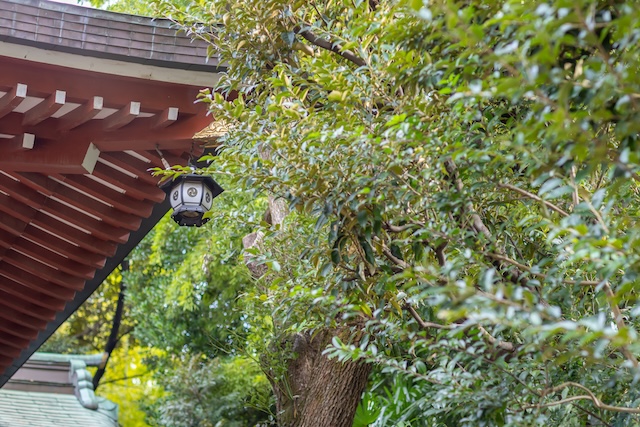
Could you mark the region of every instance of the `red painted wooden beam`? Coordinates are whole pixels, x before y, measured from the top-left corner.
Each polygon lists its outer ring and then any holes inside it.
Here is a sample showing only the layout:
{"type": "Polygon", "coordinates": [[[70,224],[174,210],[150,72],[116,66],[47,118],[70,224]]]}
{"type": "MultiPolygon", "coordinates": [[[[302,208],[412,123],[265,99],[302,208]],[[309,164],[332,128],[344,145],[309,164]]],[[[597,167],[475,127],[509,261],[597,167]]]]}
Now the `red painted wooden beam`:
{"type": "MultiPolygon", "coordinates": [[[[28,346],[30,339],[21,338],[9,337],[5,334],[0,332],[0,348],[4,347],[8,347],[20,349],[21,351],[28,346]]],[[[0,359],[0,366],[4,364],[4,360],[0,359]]],[[[4,366],[11,364],[11,360],[9,363],[4,366]]]]}
{"type": "Polygon", "coordinates": [[[57,129],[57,120],[51,118],[35,125],[24,126],[22,122],[24,115],[20,113],[12,112],[3,117],[0,121],[0,133],[11,135],[17,135],[23,133],[30,133],[36,135],[38,139],[47,140],[55,140],[61,137],[64,133],[57,129]]]}
{"type": "Polygon", "coordinates": [[[16,150],[29,150],[34,148],[35,142],[35,135],[30,133],[22,133],[17,135],[13,138],[12,143],[14,145],[16,150]]]}
{"type": "Polygon", "coordinates": [[[117,170],[113,169],[102,163],[97,163],[94,169],[93,175],[101,179],[125,190],[125,194],[140,200],[145,199],[160,203],[165,199],[166,194],[156,185],[151,185],[143,181],[129,176],[117,170]]]}
{"type": "Polygon", "coordinates": [[[46,196],[30,188],[22,183],[0,174],[0,188],[13,198],[40,211],[48,213],[88,231],[97,238],[107,241],[111,241],[119,243],[124,243],[128,240],[129,232],[104,223],[82,213],[46,196]]]}
{"type": "Polygon", "coordinates": [[[114,152],[110,153],[102,153],[97,162],[104,162],[107,166],[111,167],[115,166],[137,176],[139,180],[151,185],[157,186],[160,179],[152,175],[147,169],[154,167],[151,163],[147,163],[123,152],[114,152]]]}
{"type": "Polygon", "coordinates": [[[152,129],[164,128],[173,124],[178,120],[179,109],[175,107],[170,107],[159,113],[154,117],[154,121],[152,125],[152,129]]]}
{"type": "Polygon", "coordinates": [[[31,327],[27,327],[5,319],[0,319],[0,330],[6,338],[13,339],[7,336],[19,338],[25,338],[31,340],[36,338],[39,331],[38,328],[31,327]]]}
{"type": "Polygon", "coordinates": [[[24,326],[28,328],[39,329],[44,329],[49,321],[32,315],[24,313],[12,307],[10,307],[5,304],[4,306],[0,304],[0,322],[4,319],[12,322],[18,325],[24,326]]]}
{"type": "Polygon", "coordinates": [[[46,263],[68,274],[88,280],[92,278],[95,274],[95,268],[79,263],[74,261],[35,243],[29,241],[25,239],[18,239],[6,231],[0,229],[0,247],[7,249],[14,249],[44,263],[46,263]]]}
{"type": "Polygon", "coordinates": [[[13,217],[4,217],[0,224],[0,229],[7,232],[32,241],[42,246],[59,253],[75,261],[92,267],[97,269],[101,268],[105,265],[106,259],[104,255],[93,253],[66,241],[61,239],[59,236],[51,234],[25,222],[13,217]]]}
{"type": "Polygon", "coordinates": [[[64,299],[72,299],[76,290],[56,285],[35,275],[10,264],[1,262],[0,275],[31,289],[36,290],[44,294],[57,298],[63,295],[71,295],[64,299]]]}
{"type": "Polygon", "coordinates": [[[211,117],[201,115],[181,118],[178,122],[171,126],[161,129],[153,129],[154,123],[154,117],[136,119],[125,128],[97,135],[95,131],[87,127],[80,128],[70,133],[69,137],[79,141],[91,136],[95,136],[92,140],[99,149],[104,152],[131,150],[155,150],[157,146],[162,149],[180,149],[188,152],[192,144],[199,144],[192,140],[194,129],[203,129],[212,121],[211,117]]]}
{"type": "Polygon", "coordinates": [[[106,256],[113,256],[116,250],[116,244],[98,238],[83,232],[60,221],[46,215],[31,207],[3,194],[0,194],[0,211],[7,213],[3,217],[2,222],[8,221],[8,217],[13,217],[24,223],[30,223],[53,234],[69,241],[81,247],[90,252],[100,254],[106,256]]]}
{"type": "MultiPolygon", "coordinates": [[[[189,151],[186,152],[182,151],[182,155],[176,155],[171,151],[166,150],[162,151],[161,149],[162,156],[169,164],[171,166],[179,165],[184,166],[188,165],[189,155],[189,151]]],[[[160,156],[155,150],[150,150],[140,153],[145,157],[149,159],[154,167],[159,167],[165,169],[160,156]]],[[[201,152],[198,146],[194,146],[194,155],[199,156],[201,152]]]]}
{"type": "Polygon", "coordinates": [[[145,110],[160,112],[169,107],[178,107],[182,113],[193,114],[203,111],[204,104],[193,104],[201,88],[197,87],[187,87],[183,85],[111,75],[43,64],[36,65],[32,62],[15,59],[3,58],[2,74],[0,72],[0,86],[13,87],[16,82],[29,82],[29,95],[34,96],[46,97],[56,90],[65,90],[69,102],[82,102],[94,96],[102,96],[105,101],[105,108],[111,108],[115,105],[120,107],[125,105],[133,99],[144,100],[144,106],[145,110]]]}
{"type": "Polygon", "coordinates": [[[59,311],[63,310],[67,300],[72,298],[75,292],[67,290],[60,292],[60,297],[53,297],[26,287],[23,285],[7,278],[3,278],[0,281],[0,291],[5,295],[9,295],[11,299],[15,300],[19,299],[32,304],[45,310],[59,311]]]}
{"type": "Polygon", "coordinates": [[[117,191],[107,187],[85,176],[79,175],[69,175],[65,176],[57,174],[52,174],[53,178],[66,183],[92,196],[104,201],[110,205],[115,207],[121,211],[145,218],[151,214],[153,207],[153,203],[137,200],[117,191]]]}
{"type": "Polygon", "coordinates": [[[98,96],[94,96],[75,109],[68,113],[58,120],[58,130],[65,131],[75,128],[89,121],[102,111],[104,103],[103,97],[98,96]]]}
{"type": "Polygon", "coordinates": [[[36,145],[31,150],[24,150],[21,144],[0,144],[0,169],[7,171],[56,173],[79,174],[91,173],[97,161],[99,154],[98,148],[88,141],[70,141],[66,140],[56,141],[38,139],[36,145]]]}
{"type": "Polygon", "coordinates": [[[90,214],[101,218],[104,223],[123,228],[132,231],[137,230],[141,223],[141,218],[124,212],[100,202],[58,182],[51,179],[44,175],[33,173],[15,173],[10,175],[18,179],[27,186],[33,189],[49,196],[53,196],[82,210],[90,214]]]}
{"type": "Polygon", "coordinates": [[[16,298],[12,295],[0,290],[0,312],[4,311],[11,308],[19,312],[41,320],[50,321],[54,319],[56,315],[56,310],[48,309],[25,301],[20,298],[16,298]]]}
{"type": "Polygon", "coordinates": [[[12,89],[1,98],[0,99],[0,118],[1,118],[12,112],[20,103],[26,99],[27,93],[27,85],[19,83],[14,86],[12,83],[12,89]]]}
{"type": "Polygon", "coordinates": [[[23,121],[23,125],[28,126],[37,124],[50,117],[64,106],[66,98],[66,91],[54,90],[52,94],[26,112],[24,114],[23,121]]]}
{"type": "Polygon", "coordinates": [[[75,290],[82,290],[86,281],[85,279],[73,276],[58,270],[38,261],[12,250],[5,254],[0,262],[0,267],[4,263],[8,263],[15,267],[32,274],[63,287],[75,290]]]}
{"type": "Polygon", "coordinates": [[[5,346],[0,346],[0,356],[8,357],[13,358],[17,357],[21,353],[21,349],[16,348],[12,348],[5,346]]]}
{"type": "Polygon", "coordinates": [[[140,102],[134,101],[130,101],[125,106],[121,108],[110,116],[102,120],[101,123],[105,130],[112,130],[119,129],[125,126],[139,116],[140,112],[140,102]]]}

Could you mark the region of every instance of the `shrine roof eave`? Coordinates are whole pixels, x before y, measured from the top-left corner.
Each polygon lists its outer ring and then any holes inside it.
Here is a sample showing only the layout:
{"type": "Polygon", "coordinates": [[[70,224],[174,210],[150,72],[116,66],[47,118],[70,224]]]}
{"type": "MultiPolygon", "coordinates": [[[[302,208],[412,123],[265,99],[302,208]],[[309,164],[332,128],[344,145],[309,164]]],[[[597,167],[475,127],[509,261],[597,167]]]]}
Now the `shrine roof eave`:
{"type": "Polygon", "coordinates": [[[205,104],[194,102],[203,87],[213,87],[223,70],[215,57],[205,61],[209,44],[201,40],[192,42],[186,34],[177,34],[170,22],[50,2],[45,0],[0,0],[0,388],[16,371],[101,284],[170,208],[163,192],[157,186],[159,178],[151,175],[149,169],[164,167],[165,161],[182,165],[201,152],[203,141],[194,140],[194,134],[212,122],[205,104]]]}

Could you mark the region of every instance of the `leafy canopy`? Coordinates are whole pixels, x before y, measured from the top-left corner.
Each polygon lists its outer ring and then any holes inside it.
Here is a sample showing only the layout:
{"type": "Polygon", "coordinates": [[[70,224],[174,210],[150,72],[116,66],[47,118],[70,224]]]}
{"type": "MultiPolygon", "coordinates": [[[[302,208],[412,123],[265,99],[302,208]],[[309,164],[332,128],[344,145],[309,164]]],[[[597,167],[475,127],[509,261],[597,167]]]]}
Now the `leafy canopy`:
{"type": "MultiPolygon", "coordinates": [[[[214,175],[233,174],[241,187],[286,199],[292,211],[283,227],[262,226],[266,235],[261,258],[272,269],[254,294],[251,316],[270,314],[275,335],[330,325],[347,325],[354,331],[351,342],[336,340],[327,354],[340,359],[359,359],[378,366],[380,386],[403,383],[420,392],[405,393],[406,409],[394,418],[381,411],[375,425],[398,425],[419,416],[423,425],[635,425],[640,401],[634,385],[638,378],[638,190],[639,10],[635,2],[573,1],[415,1],[233,2],[214,0],[184,8],[168,0],[158,0],[159,12],[184,24],[194,36],[211,40],[211,52],[228,64],[228,72],[214,92],[203,95],[215,117],[232,124],[219,156],[207,171],[214,175]],[[241,94],[231,103],[222,97],[235,91],[241,94]]],[[[383,393],[369,406],[386,405],[383,393]]]]}

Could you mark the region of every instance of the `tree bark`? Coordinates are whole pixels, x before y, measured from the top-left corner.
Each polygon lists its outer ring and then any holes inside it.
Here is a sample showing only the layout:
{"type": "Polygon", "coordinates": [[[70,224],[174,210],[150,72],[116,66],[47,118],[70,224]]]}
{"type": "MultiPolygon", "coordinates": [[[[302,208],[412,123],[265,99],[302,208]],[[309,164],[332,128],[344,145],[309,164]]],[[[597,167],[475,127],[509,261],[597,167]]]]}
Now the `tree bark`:
{"type": "Polygon", "coordinates": [[[279,427],[352,427],[356,409],[367,383],[371,365],[350,361],[342,362],[328,359],[322,352],[336,335],[347,338],[348,330],[325,329],[312,335],[308,333],[297,334],[284,343],[286,349],[290,344],[292,357],[286,361],[286,373],[277,378],[271,370],[269,375],[275,395],[278,423],[279,427]]]}

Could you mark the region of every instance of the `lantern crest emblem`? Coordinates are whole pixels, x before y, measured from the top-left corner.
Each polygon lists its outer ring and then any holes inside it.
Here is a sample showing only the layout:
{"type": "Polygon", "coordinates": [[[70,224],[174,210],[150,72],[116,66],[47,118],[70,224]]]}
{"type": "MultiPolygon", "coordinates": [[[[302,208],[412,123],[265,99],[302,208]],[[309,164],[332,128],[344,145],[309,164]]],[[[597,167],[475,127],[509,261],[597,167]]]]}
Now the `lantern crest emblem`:
{"type": "Polygon", "coordinates": [[[204,216],[211,208],[213,199],[224,191],[210,176],[205,176],[192,173],[178,176],[172,180],[168,180],[161,184],[160,188],[164,190],[166,194],[170,196],[170,202],[173,209],[172,217],[180,226],[200,226],[206,223],[210,219],[204,216]]]}

